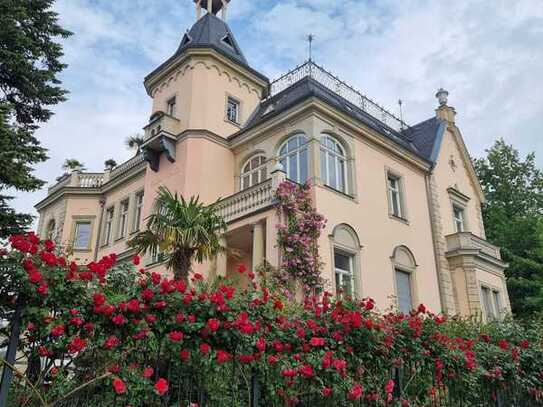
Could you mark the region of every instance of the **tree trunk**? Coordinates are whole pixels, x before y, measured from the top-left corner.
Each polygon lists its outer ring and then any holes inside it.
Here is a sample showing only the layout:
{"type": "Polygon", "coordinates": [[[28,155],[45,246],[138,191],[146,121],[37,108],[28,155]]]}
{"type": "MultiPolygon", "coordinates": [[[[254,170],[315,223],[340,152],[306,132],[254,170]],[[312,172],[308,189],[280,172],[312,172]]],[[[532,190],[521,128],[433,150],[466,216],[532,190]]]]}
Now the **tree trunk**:
{"type": "Polygon", "coordinates": [[[188,283],[188,278],[191,267],[192,260],[194,251],[189,249],[178,252],[174,255],[175,257],[173,268],[174,278],[177,280],[181,280],[188,283]]]}

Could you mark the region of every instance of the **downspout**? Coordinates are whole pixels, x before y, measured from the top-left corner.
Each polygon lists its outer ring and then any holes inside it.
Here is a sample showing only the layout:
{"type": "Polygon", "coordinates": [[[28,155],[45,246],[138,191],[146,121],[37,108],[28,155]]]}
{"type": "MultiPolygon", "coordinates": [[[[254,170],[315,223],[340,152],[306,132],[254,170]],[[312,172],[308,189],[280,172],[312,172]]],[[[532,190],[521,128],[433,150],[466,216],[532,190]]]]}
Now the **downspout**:
{"type": "Polygon", "coordinates": [[[104,214],[105,205],[106,201],[105,198],[101,198],[99,202],[101,208],[100,211],[98,227],[96,243],[94,253],[94,261],[97,261],[101,235],[103,218],[104,214]]]}
{"type": "Polygon", "coordinates": [[[438,239],[435,221],[433,214],[432,207],[432,194],[431,190],[430,181],[431,173],[425,175],[425,181],[428,207],[430,223],[431,227],[432,239],[434,254],[434,258],[436,269],[438,284],[440,302],[442,313],[449,314],[445,303],[443,289],[443,283],[441,275],[441,265],[439,259],[439,252],[437,243],[438,239]]]}

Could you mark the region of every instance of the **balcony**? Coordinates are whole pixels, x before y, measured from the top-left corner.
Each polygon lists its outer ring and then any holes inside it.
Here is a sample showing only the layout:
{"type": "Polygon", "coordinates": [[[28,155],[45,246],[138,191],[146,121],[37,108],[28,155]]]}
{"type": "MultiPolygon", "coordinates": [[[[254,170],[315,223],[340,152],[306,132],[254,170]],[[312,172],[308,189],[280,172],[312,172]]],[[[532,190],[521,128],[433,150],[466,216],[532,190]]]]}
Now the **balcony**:
{"type": "Polygon", "coordinates": [[[489,258],[495,261],[501,262],[501,256],[500,249],[487,241],[469,232],[460,232],[446,236],[447,248],[447,256],[450,257],[461,254],[471,254],[489,258]]]}
{"type": "Polygon", "coordinates": [[[181,124],[180,120],[163,112],[157,112],[151,116],[150,122],[144,128],[144,138],[145,142],[161,134],[167,135],[171,137],[175,137],[180,131],[181,124]]]}
{"type": "Polygon", "coordinates": [[[222,216],[227,223],[229,223],[247,216],[272,207],[274,203],[274,195],[273,180],[269,179],[261,183],[245,190],[239,192],[220,201],[217,208],[218,214],[222,216]]]}

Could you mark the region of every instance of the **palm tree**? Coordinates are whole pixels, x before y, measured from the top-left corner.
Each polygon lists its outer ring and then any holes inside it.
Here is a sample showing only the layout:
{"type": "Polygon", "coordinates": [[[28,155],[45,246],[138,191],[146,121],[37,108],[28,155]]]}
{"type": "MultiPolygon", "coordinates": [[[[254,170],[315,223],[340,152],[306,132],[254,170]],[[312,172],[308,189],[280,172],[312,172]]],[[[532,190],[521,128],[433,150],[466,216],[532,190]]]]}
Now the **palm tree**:
{"type": "Polygon", "coordinates": [[[141,151],[141,147],[144,142],[144,137],[139,134],[135,134],[135,135],[127,137],[126,142],[127,147],[132,150],[135,150],[135,155],[139,155],[141,151]]]}
{"type": "Polygon", "coordinates": [[[117,164],[115,160],[113,159],[109,159],[105,161],[104,164],[106,170],[111,170],[117,166],[117,164]]]}
{"type": "Polygon", "coordinates": [[[199,262],[215,257],[223,248],[220,243],[220,236],[226,229],[226,224],[222,217],[217,214],[216,209],[217,202],[205,206],[196,196],[187,201],[176,193],[172,194],[169,189],[160,186],[151,215],[147,219],[147,229],[134,237],[128,244],[140,254],[161,252],[167,256],[167,268],[173,272],[176,279],[188,280],[188,276],[193,259],[199,262]]]}
{"type": "Polygon", "coordinates": [[[84,171],[86,169],[83,163],[82,163],[76,159],[66,159],[63,165],[62,164],[62,169],[66,172],[80,171],[84,171]]]}

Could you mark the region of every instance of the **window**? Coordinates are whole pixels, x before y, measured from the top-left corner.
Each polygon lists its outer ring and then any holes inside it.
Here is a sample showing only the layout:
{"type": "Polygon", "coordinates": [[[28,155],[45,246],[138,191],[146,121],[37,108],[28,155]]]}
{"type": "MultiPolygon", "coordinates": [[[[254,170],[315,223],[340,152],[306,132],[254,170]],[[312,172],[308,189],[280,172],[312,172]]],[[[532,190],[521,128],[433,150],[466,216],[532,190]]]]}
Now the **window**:
{"type": "Polygon", "coordinates": [[[491,291],[488,287],[487,287],[482,286],[481,289],[482,291],[483,309],[487,320],[493,320],[496,318],[495,309],[493,303],[491,291]]]}
{"type": "Polygon", "coordinates": [[[401,185],[401,181],[400,177],[388,173],[387,178],[387,182],[389,205],[389,213],[394,216],[400,218],[404,218],[404,215],[402,205],[403,201],[402,198],[401,185]]]}
{"type": "Polygon", "coordinates": [[[411,273],[398,269],[395,270],[396,278],[396,288],[398,304],[399,311],[407,315],[413,308],[412,290],[411,277],[411,273]]]}
{"type": "Polygon", "coordinates": [[[231,97],[227,97],[227,105],[226,112],[228,121],[238,124],[239,122],[239,106],[240,106],[239,102],[235,99],[231,97]]]}
{"type": "Polygon", "coordinates": [[[456,205],[453,205],[453,213],[455,228],[456,232],[464,232],[465,230],[465,215],[464,208],[460,207],[456,205]]]}
{"type": "Polygon", "coordinates": [[[353,270],[354,256],[338,250],[334,250],[335,279],[336,287],[338,296],[353,297],[353,270]]]}
{"type": "Polygon", "coordinates": [[[74,250],[87,250],[90,248],[91,228],[91,221],[77,221],[75,226],[74,243],[74,250]]]}
{"type": "Polygon", "coordinates": [[[346,173],[346,157],[343,148],[333,137],[326,135],[321,138],[320,156],[321,162],[321,179],[326,185],[345,193],[347,192],[346,173]]]}
{"type": "Polygon", "coordinates": [[[144,191],[137,193],[135,199],[134,220],[133,231],[138,231],[140,228],[143,209],[143,205],[144,191]]]}
{"type": "Polygon", "coordinates": [[[167,103],[167,114],[171,116],[176,116],[176,97],[172,97],[174,98],[169,99],[167,103]]]}
{"type": "Polygon", "coordinates": [[[304,135],[294,135],[283,143],[279,151],[279,159],[281,164],[285,170],[288,178],[293,181],[300,183],[305,183],[308,179],[308,157],[307,140],[304,135]]]}
{"type": "Polygon", "coordinates": [[[500,295],[499,291],[495,290],[493,290],[493,296],[495,309],[496,313],[496,317],[500,318],[499,317],[502,311],[502,308],[500,295]]]}
{"type": "Polygon", "coordinates": [[[46,233],[46,239],[51,240],[55,240],[56,236],[56,224],[54,219],[51,219],[48,224],[47,226],[46,233]]]}
{"type": "Polygon", "coordinates": [[[107,209],[105,219],[104,231],[103,244],[106,245],[110,243],[111,241],[113,226],[114,212],[114,208],[112,207],[107,209]]]}
{"type": "Polygon", "coordinates": [[[119,219],[118,228],[118,238],[120,239],[125,237],[127,233],[129,202],[128,198],[127,200],[122,201],[120,205],[119,219]]]}
{"type": "Polygon", "coordinates": [[[259,184],[267,179],[267,175],[266,160],[262,154],[257,156],[249,159],[243,167],[241,175],[241,191],[255,185],[259,184]]]}

